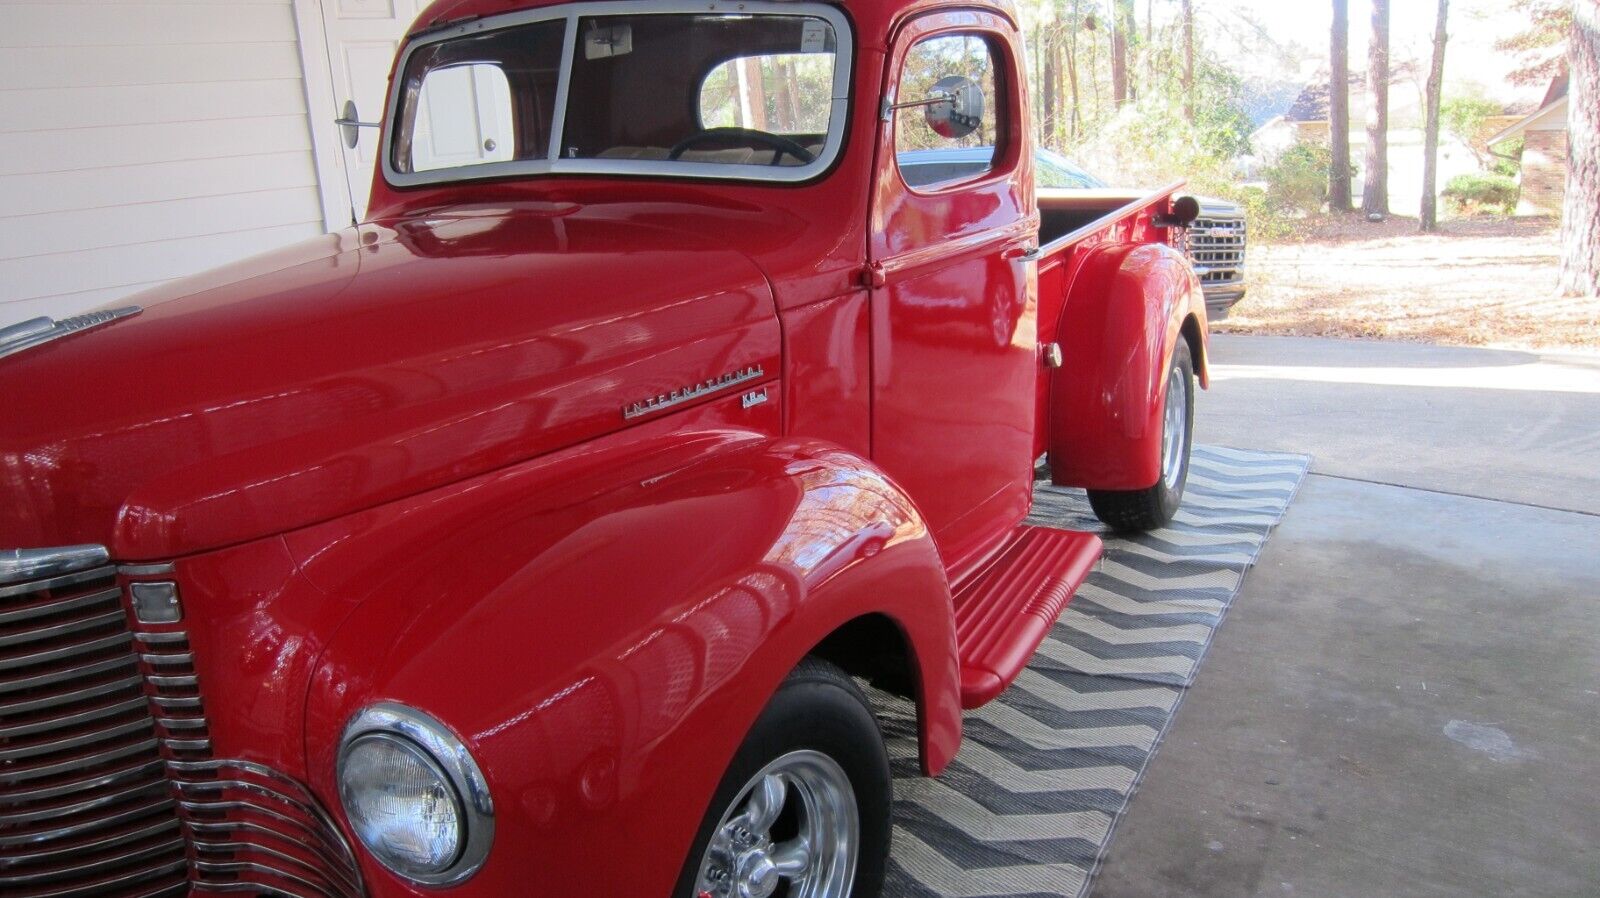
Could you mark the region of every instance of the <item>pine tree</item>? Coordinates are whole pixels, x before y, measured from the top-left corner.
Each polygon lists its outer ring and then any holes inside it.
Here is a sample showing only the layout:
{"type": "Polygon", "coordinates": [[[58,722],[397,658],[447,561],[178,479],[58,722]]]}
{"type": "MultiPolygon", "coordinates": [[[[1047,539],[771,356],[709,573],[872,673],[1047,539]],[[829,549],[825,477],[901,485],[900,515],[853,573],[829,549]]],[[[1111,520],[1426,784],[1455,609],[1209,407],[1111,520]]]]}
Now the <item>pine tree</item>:
{"type": "Polygon", "coordinates": [[[1367,127],[1366,167],[1363,196],[1363,211],[1370,216],[1385,216],[1389,215],[1387,136],[1390,74],[1389,59],[1390,0],[1372,0],[1372,34],[1368,57],[1368,86],[1370,103],[1367,127]]]}
{"type": "Polygon", "coordinates": [[[1431,71],[1426,87],[1426,114],[1423,180],[1420,214],[1420,231],[1427,232],[1437,231],[1437,175],[1441,96],[1447,34],[1448,0],[1439,0],[1431,71]]]}
{"type": "Polygon", "coordinates": [[[1329,102],[1331,157],[1329,176],[1329,207],[1336,212],[1351,212],[1351,180],[1350,147],[1348,37],[1349,28],[1348,0],[1332,0],[1333,20],[1331,32],[1331,69],[1329,87],[1329,102]]]}
{"type": "Polygon", "coordinates": [[[1562,237],[1562,262],[1559,282],[1563,294],[1579,296],[1600,296],[1600,6],[1591,0],[1579,0],[1573,5],[1568,40],[1569,93],[1568,104],[1568,169],[1563,212],[1562,237]]]}

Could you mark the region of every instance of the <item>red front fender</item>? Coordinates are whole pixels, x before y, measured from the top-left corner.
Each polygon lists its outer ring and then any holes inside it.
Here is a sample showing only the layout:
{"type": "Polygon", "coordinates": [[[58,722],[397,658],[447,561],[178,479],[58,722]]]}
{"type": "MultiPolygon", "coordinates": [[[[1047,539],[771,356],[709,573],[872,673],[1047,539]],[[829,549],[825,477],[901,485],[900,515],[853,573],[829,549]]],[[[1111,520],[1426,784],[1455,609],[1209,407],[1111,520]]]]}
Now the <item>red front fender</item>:
{"type": "MultiPolygon", "coordinates": [[[[483,869],[451,892],[462,896],[667,894],[719,779],[753,721],[791,668],[839,626],[869,613],[892,621],[907,638],[920,694],[925,766],[941,768],[958,747],[960,720],[952,614],[942,566],[924,523],[907,497],[868,461],[826,444],[725,433],[599,441],[561,462],[543,462],[363,515],[290,540],[309,577],[331,593],[367,595],[325,651],[307,703],[307,756],[312,785],[330,797],[338,734],[354,712],[372,701],[397,701],[427,712],[454,730],[479,760],[495,805],[495,844],[483,869]]],[[[364,864],[373,896],[430,895],[369,863],[364,864]]]]}
{"type": "Polygon", "coordinates": [[[1111,490],[1135,490],[1150,487],[1159,478],[1165,372],[1178,339],[1188,339],[1202,386],[1208,385],[1204,300],[1199,281],[1185,256],[1163,244],[1109,246],[1095,251],[1080,270],[1065,304],[1057,334],[1064,351],[1064,365],[1052,373],[1048,418],[1051,471],[1055,484],[1111,490]]]}

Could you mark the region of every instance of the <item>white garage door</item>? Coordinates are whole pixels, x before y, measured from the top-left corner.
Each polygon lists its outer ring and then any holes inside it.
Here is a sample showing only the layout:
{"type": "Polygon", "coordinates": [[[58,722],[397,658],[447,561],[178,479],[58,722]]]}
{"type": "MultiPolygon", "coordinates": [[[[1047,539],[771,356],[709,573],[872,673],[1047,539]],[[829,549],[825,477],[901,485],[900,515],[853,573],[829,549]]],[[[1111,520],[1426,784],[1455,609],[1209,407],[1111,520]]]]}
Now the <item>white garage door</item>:
{"type": "MultiPolygon", "coordinates": [[[[355,102],[360,119],[374,123],[383,115],[388,73],[401,39],[418,12],[418,0],[313,0],[319,7],[332,81],[326,107],[312,110],[315,115],[343,108],[347,101],[355,102]]],[[[341,154],[340,161],[348,163],[347,176],[355,218],[363,217],[380,142],[378,130],[360,129],[358,146],[341,154]]],[[[314,82],[319,73],[312,72],[314,82]]]]}
{"type": "Polygon", "coordinates": [[[0,2],[0,325],[43,314],[59,317],[85,310],[154,284],[320,233],[325,219],[307,112],[307,92],[292,0],[34,3],[0,2]]]}

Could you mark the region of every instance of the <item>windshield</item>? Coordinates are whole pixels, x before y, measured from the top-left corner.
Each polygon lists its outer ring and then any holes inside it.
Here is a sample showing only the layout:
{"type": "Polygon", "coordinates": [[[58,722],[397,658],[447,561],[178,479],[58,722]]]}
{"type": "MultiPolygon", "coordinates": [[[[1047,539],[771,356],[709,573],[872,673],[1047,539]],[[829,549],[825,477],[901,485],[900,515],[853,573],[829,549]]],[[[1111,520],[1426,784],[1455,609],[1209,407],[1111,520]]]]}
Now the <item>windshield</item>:
{"type": "Polygon", "coordinates": [[[825,171],[841,145],[848,93],[848,31],[838,11],[822,5],[744,2],[735,13],[722,11],[717,3],[653,3],[647,12],[624,15],[584,15],[585,10],[615,12],[617,4],[581,4],[549,8],[453,27],[409,46],[395,88],[394,128],[386,136],[385,174],[396,185],[527,174],[592,173],[798,181],[825,171]]]}
{"type": "Polygon", "coordinates": [[[1108,185],[1103,181],[1073,164],[1064,157],[1050,150],[1038,149],[1035,160],[1036,182],[1038,187],[1053,188],[1082,189],[1104,188],[1108,185]]]}

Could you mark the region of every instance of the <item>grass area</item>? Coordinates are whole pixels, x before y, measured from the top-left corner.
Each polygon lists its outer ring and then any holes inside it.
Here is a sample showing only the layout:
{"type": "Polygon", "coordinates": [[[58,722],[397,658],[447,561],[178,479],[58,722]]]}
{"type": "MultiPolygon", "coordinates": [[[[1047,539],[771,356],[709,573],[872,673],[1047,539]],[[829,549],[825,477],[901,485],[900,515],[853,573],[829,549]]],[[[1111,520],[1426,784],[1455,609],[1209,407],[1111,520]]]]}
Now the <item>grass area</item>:
{"type": "Polygon", "coordinates": [[[1557,297],[1555,288],[1559,258],[1559,230],[1551,219],[1482,219],[1445,221],[1440,234],[1419,235],[1416,219],[1396,217],[1378,224],[1353,216],[1328,216],[1308,223],[1302,241],[1252,245],[1248,260],[1250,292],[1227,320],[1213,325],[1216,332],[1374,338],[1453,344],[1552,349],[1600,349],[1600,301],[1557,297]]]}

